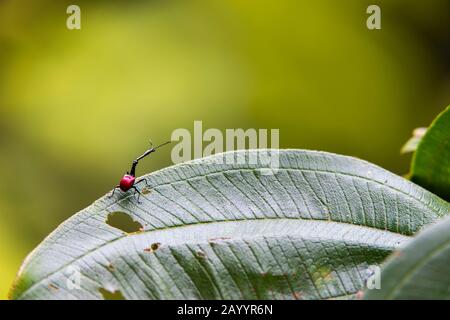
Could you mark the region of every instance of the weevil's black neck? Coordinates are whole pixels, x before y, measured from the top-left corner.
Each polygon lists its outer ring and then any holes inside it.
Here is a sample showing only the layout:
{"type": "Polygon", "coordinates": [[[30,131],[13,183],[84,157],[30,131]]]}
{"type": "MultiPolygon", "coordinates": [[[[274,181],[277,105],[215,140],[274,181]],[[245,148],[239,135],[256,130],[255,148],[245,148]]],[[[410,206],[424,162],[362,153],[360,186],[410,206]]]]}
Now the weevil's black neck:
{"type": "Polygon", "coordinates": [[[129,174],[134,177],[136,176],[136,172],[135,174],[137,163],[138,165],[138,160],[134,160],[132,166],[132,167],[129,174]]]}

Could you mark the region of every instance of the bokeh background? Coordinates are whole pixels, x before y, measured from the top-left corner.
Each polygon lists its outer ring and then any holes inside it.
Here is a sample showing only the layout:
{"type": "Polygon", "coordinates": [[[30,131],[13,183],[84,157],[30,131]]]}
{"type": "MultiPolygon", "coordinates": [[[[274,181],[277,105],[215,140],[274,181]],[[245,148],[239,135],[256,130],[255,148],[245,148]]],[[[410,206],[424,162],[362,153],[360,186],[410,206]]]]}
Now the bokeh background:
{"type": "MultiPolygon", "coordinates": [[[[129,166],[132,159],[148,147],[148,138],[158,143],[167,140],[175,128],[193,129],[193,120],[202,120],[204,128],[280,128],[280,147],[317,149],[357,156],[400,174],[408,172],[409,157],[400,155],[399,150],[415,127],[427,125],[450,101],[450,4],[449,0],[343,1],[328,0],[300,1],[225,0],[183,1],[50,1],[0,0],[0,167],[2,171],[0,188],[0,297],[4,299],[23,258],[50,232],[67,218],[110,190],[129,166]],[[371,31],[366,28],[366,9],[369,4],[379,4],[382,12],[382,30],[371,31]],[[81,6],[81,30],[68,30],[66,8],[70,3],[81,6]]],[[[165,148],[144,161],[139,169],[141,174],[170,165],[170,148],[165,148]]]]}

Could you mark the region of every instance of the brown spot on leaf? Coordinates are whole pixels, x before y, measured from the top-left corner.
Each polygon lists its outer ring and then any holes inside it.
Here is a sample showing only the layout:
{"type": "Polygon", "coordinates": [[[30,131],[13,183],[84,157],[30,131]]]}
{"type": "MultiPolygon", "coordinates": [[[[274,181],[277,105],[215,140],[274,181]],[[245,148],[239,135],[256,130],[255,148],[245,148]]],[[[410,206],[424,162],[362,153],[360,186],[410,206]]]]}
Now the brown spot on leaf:
{"type": "Polygon", "coordinates": [[[50,284],[49,283],[48,288],[55,291],[59,290],[59,289],[56,285],[52,284],[50,284]]]}
{"type": "Polygon", "coordinates": [[[145,252],[147,252],[151,253],[157,250],[161,245],[161,243],[154,243],[149,247],[144,249],[145,252]]]}
{"type": "Polygon", "coordinates": [[[302,293],[296,291],[294,292],[293,293],[294,299],[299,300],[303,299],[302,298],[302,293]]]}
{"type": "Polygon", "coordinates": [[[395,251],[392,253],[392,256],[398,258],[396,257],[401,257],[403,254],[403,252],[399,250],[395,251]]]}

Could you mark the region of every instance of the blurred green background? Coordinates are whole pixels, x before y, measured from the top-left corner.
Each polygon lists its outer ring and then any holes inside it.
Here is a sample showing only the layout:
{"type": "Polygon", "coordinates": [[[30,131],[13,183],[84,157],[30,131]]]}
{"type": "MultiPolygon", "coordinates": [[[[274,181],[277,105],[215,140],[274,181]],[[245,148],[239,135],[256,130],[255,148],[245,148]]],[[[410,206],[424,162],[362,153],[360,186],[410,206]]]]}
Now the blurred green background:
{"type": "MultiPolygon", "coordinates": [[[[4,299],[23,258],[62,221],[112,189],[133,159],[147,147],[149,137],[156,143],[167,140],[175,128],[193,128],[193,120],[203,120],[203,128],[280,128],[280,147],[318,149],[361,157],[400,174],[408,172],[409,157],[399,155],[399,148],[409,137],[413,128],[427,125],[450,101],[450,2],[446,0],[416,1],[401,0],[393,1],[263,1],[259,0],[201,1],[49,1],[0,0],[0,166],[2,173],[0,196],[0,297],[4,299]],[[382,15],[382,30],[371,31],[366,28],[366,9],[369,4],[380,4],[382,15]],[[68,30],[66,8],[70,3],[81,6],[81,30],[68,30]]],[[[144,161],[137,173],[141,174],[170,165],[170,148],[165,148],[144,161]]]]}

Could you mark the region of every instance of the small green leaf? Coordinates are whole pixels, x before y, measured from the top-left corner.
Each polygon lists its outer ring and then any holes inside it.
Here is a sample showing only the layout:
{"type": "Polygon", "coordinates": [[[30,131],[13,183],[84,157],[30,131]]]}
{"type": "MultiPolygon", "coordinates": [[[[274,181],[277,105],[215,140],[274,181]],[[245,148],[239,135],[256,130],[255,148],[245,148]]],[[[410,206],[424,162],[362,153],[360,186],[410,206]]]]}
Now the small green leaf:
{"type": "Polygon", "coordinates": [[[405,154],[415,152],[419,144],[426,132],[427,128],[420,127],[413,130],[412,137],[405,143],[401,149],[401,154],[405,154]]]}
{"type": "Polygon", "coordinates": [[[117,193],[112,197],[105,196],[64,222],[35,249],[24,262],[10,295],[16,299],[104,299],[102,292],[119,293],[126,299],[310,299],[351,298],[363,288],[368,266],[379,264],[396,248],[422,227],[448,213],[450,204],[420,187],[375,165],[354,158],[321,152],[294,150],[252,150],[221,154],[180,164],[145,176],[152,192],[141,196],[141,204],[132,193],[117,193]],[[142,226],[129,232],[122,224],[111,224],[111,213],[129,215],[128,224],[142,226]],[[258,160],[268,152],[271,157],[279,156],[279,169],[260,171],[266,167],[258,160]],[[79,280],[79,288],[73,288],[72,279],[79,280]]]}
{"type": "Polygon", "coordinates": [[[411,180],[443,198],[448,201],[450,200],[450,106],[434,120],[419,144],[413,158],[411,169],[411,180]]]}
{"type": "Polygon", "coordinates": [[[431,226],[422,232],[402,249],[394,253],[383,269],[381,275],[381,290],[367,290],[364,298],[369,299],[450,299],[450,216],[431,226]]]}

